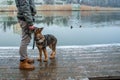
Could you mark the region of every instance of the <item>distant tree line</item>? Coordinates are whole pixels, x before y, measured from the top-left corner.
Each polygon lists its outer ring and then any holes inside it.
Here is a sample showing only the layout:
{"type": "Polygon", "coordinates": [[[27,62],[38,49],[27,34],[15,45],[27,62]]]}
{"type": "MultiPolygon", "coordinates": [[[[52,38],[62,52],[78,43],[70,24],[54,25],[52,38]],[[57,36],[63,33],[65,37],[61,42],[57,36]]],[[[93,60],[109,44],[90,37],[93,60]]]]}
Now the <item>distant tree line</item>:
{"type": "MultiPolygon", "coordinates": [[[[65,4],[81,4],[93,6],[107,7],[120,7],[120,0],[38,0],[34,0],[37,2],[34,2],[38,5],[42,5],[42,1],[44,4],[49,4],[53,5],[56,3],[54,2],[59,2],[60,1],[60,3],[63,2],[65,4]]],[[[5,4],[9,5],[12,5],[16,3],[14,1],[16,0],[1,0],[0,3],[0,4],[5,5],[3,4],[7,5],[5,4]]]]}
{"type": "Polygon", "coordinates": [[[62,1],[67,4],[83,4],[93,6],[107,7],[120,7],[120,0],[44,0],[45,4],[54,4],[55,1],[62,1]]]}
{"type": "Polygon", "coordinates": [[[120,0],[81,0],[80,4],[90,5],[91,6],[95,6],[108,7],[120,7],[120,0]]]}

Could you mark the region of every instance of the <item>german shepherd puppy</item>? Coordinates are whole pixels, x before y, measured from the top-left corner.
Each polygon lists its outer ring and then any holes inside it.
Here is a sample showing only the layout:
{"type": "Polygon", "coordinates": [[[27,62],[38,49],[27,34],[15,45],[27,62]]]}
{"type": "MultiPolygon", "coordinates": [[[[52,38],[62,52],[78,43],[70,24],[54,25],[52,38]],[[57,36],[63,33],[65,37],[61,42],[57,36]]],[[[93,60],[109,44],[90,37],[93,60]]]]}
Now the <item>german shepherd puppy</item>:
{"type": "Polygon", "coordinates": [[[38,48],[39,52],[39,56],[38,61],[42,61],[42,51],[44,54],[44,58],[45,56],[44,62],[47,62],[48,60],[48,54],[46,48],[48,45],[49,47],[52,51],[52,53],[50,55],[50,59],[54,59],[56,54],[56,47],[57,41],[56,37],[50,34],[44,35],[41,33],[43,29],[44,28],[36,28],[34,32],[34,36],[37,48],[38,48]]]}

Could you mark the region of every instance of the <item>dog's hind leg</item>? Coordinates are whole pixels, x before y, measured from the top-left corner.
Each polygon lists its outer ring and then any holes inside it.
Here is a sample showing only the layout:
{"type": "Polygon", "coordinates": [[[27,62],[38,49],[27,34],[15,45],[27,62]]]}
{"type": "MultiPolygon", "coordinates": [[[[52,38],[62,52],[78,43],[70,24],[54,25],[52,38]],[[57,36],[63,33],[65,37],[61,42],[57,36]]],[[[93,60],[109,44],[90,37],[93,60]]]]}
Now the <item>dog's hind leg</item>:
{"type": "Polygon", "coordinates": [[[52,51],[51,56],[50,54],[50,59],[54,59],[56,54],[56,51],[52,51]]]}
{"type": "Polygon", "coordinates": [[[43,48],[44,55],[45,57],[44,62],[47,62],[48,60],[48,54],[46,48],[43,48]]]}
{"type": "Polygon", "coordinates": [[[52,45],[51,50],[52,48],[52,52],[50,56],[50,59],[54,59],[56,54],[56,45],[54,45],[56,44],[52,45]]]}

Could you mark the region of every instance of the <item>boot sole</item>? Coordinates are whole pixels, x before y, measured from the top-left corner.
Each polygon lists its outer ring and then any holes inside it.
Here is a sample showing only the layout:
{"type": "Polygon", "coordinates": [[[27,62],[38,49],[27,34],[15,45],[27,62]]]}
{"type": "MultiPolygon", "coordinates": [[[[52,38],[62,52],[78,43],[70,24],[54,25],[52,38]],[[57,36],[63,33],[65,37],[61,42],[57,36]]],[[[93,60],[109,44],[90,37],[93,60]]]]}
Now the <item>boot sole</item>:
{"type": "Polygon", "coordinates": [[[18,68],[21,70],[31,70],[29,71],[36,69],[34,68],[18,68]]]}

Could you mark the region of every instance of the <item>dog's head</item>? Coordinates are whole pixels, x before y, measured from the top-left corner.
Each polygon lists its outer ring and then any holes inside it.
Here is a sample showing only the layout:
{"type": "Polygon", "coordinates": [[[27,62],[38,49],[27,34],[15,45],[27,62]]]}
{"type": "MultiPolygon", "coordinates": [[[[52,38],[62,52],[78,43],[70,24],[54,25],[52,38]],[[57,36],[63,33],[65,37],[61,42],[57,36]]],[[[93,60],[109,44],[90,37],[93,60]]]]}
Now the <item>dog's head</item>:
{"type": "Polygon", "coordinates": [[[34,35],[36,43],[41,44],[44,42],[45,38],[42,34],[41,31],[42,33],[43,28],[36,28],[34,32],[34,35]]]}

